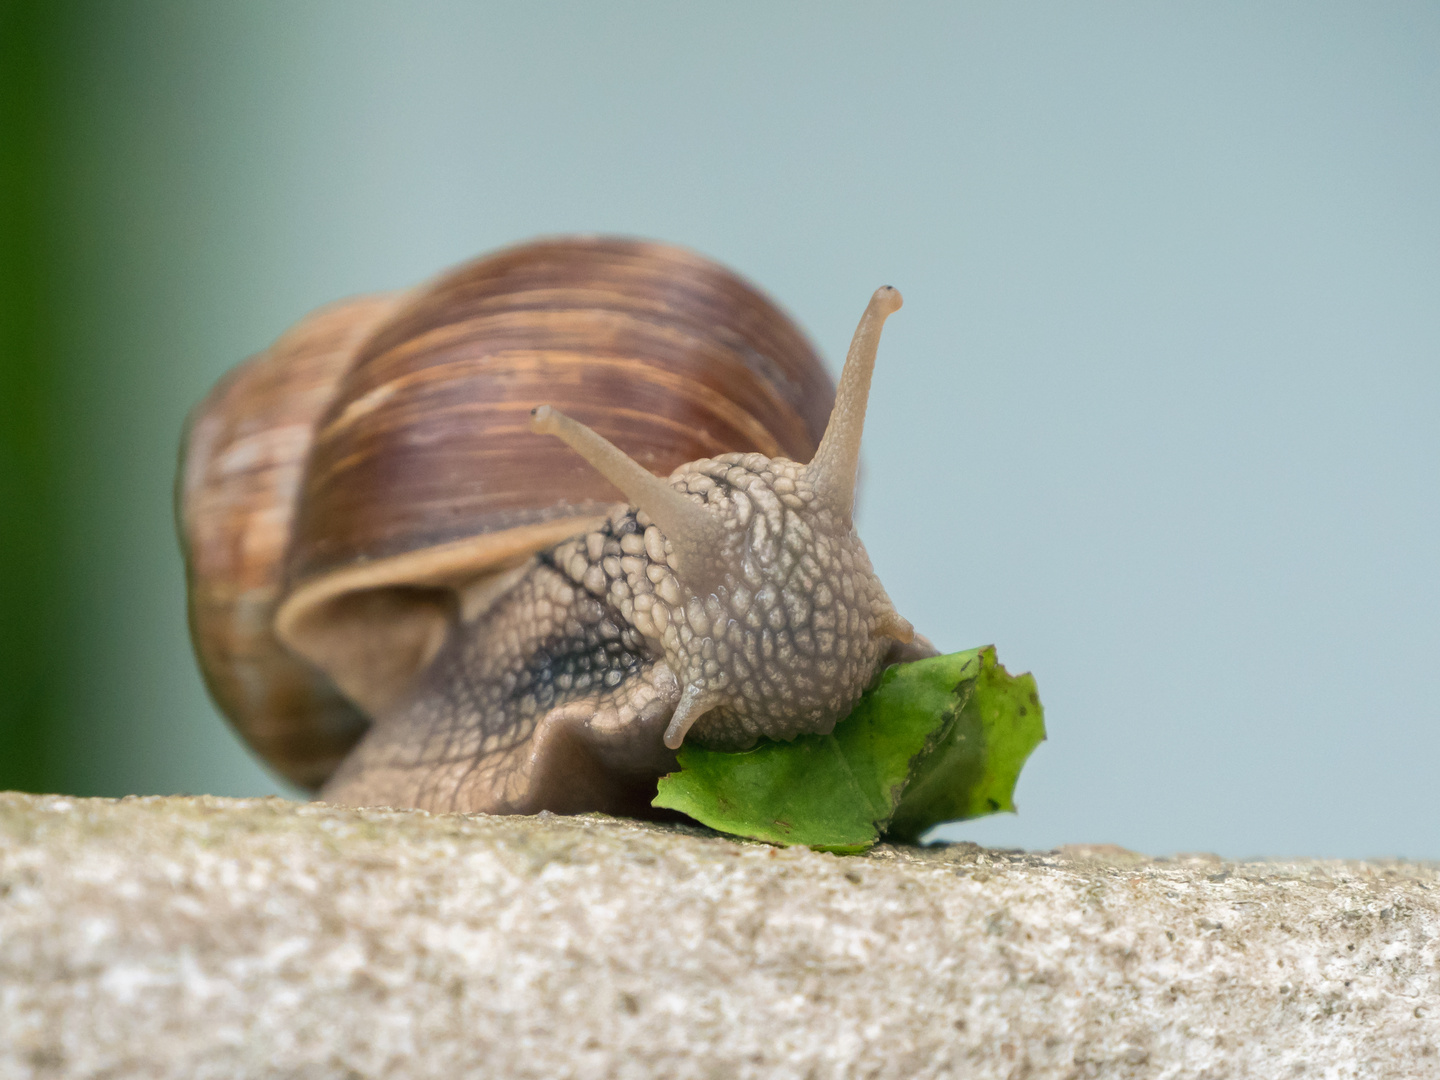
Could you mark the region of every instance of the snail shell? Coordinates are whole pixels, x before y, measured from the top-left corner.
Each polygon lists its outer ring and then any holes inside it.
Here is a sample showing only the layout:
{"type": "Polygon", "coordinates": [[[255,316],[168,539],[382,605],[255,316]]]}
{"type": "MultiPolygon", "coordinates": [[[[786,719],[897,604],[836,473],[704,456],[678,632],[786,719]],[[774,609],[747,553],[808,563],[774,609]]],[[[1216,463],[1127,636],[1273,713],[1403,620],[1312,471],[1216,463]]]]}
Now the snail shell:
{"type": "Polygon", "coordinates": [[[460,626],[474,622],[519,582],[534,554],[600,525],[623,495],[561,441],[530,429],[530,410],[546,402],[607,438],[651,473],[665,475],[685,463],[738,451],[808,462],[821,442],[834,398],[833,385],[805,336],[764,296],[723,267],[679,248],[624,239],[564,238],[527,244],[466,264],[409,293],[362,298],[319,311],[224,379],[191,415],[178,483],[178,517],[187,566],[192,634],[208,686],[219,706],[257,753],[290,781],[312,790],[322,785],[378,716],[402,701],[460,626]]]}

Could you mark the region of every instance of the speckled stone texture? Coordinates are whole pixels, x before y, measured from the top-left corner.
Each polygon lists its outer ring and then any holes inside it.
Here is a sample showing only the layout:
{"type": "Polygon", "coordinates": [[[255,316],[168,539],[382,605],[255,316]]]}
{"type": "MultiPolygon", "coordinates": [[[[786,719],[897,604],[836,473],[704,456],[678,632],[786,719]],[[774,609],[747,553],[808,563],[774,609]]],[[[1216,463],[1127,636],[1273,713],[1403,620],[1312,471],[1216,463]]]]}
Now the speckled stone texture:
{"type": "Polygon", "coordinates": [[[1283,862],[1224,864],[1208,856],[1154,861],[1110,848],[1024,854],[960,846],[923,850],[886,847],[852,858],[733,842],[704,832],[597,818],[447,816],[219,799],[86,800],[0,794],[0,1077],[772,1077],[1405,1077],[1440,1077],[1440,866],[1397,863],[1283,862]]]}

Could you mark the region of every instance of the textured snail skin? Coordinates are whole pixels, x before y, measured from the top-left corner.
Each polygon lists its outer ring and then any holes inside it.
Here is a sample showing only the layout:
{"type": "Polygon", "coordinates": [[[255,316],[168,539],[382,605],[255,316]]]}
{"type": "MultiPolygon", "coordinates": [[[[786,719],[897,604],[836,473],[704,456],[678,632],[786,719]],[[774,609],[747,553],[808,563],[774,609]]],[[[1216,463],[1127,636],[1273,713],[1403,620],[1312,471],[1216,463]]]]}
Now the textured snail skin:
{"type": "Polygon", "coordinates": [[[506,812],[603,810],[644,813],[657,776],[674,768],[674,751],[687,737],[707,746],[742,750],[763,736],[783,739],[832,729],[890,661],[930,652],[898,614],[874,573],[851,519],[860,432],[880,325],[900,304],[898,292],[879,289],[857,331],[830,424],[811,464],[734,452],[682,465],[666,481],[650,475],[599,436],[548,409],[535,410],[534,429],[560,435],[639,505],[617,510],[603,527],[538,554],[497,602],[451,637],[414,691],[377,723],[321,793],[330,802],[413,806],[431,810],[506,812]]]}
{"type": "Polygon", "coordinates": [[[720,701],[690,728],[688,739],[731,750],[752,746],[758,737],[790,738],[803,732],[829,731],[873,680],[894,642],[875,633],[893,611],[857,537],[825,530],[827,513],[805,515],[803,495],[789,490],[800,465],[757,455],[727,455],[686,465],[673,477],[677,488],[706,496],[706,504],[730,510],[750,502],[739,573],[727,573],[722,586],[702,599],[681,586],[669,544],[643,514],[627,509],[600,529],[546,551],[495,608],[463,630],[434,663],[424,684],[392,715],[382,718],[322,792],[322,799],[349,804],[414,806],[439,811],[536,812],[602,808],[635,813],[627,789],[676,767],[663,738],[685,686],[703,683],[720,701]],[[568,747],[557,759],[557,740],[568,747]]]}

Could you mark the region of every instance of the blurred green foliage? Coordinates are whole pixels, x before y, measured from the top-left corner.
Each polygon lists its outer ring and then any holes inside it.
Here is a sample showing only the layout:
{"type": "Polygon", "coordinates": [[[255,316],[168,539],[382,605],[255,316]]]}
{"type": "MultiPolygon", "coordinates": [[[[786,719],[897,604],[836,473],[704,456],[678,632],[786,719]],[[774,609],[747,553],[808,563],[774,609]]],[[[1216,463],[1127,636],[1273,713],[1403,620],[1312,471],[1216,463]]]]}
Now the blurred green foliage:
{"type": "Polygon", "coordinates": [[[56,455],[57,367],[52,356],[57,302],[55,264],[47,235],[58,213],[51,176],[56,160],[54,109],[58,78],[56,57],[77,14],[75,5],[39,0],[8,0],[0,5],[0,788],[43,790],[57,787],[59,765],[53,739],[60,681],[58,604],[61,596],[56,455]]]}
{"type": "Polygon", "coordinates": [[[234,164],[237,126],[226,111],[257,66],[242,64],[221,79],[217,61],[250,41],[274,44],[265,34],[284,10],[166,0],[119,5],[82,0],[0,0],[0,787],[91,795],[188,792],[256,794],[280,790],[214,716],[199,681],[185,630],[183,569],[172,523],[172,487],[184,414],[220,374],[304,309],[302,299],[261,328],[231,319],[233,290],[216,267],[236,266],[238,281],[263,279],[214,207],[247,183],[234,164]]]}

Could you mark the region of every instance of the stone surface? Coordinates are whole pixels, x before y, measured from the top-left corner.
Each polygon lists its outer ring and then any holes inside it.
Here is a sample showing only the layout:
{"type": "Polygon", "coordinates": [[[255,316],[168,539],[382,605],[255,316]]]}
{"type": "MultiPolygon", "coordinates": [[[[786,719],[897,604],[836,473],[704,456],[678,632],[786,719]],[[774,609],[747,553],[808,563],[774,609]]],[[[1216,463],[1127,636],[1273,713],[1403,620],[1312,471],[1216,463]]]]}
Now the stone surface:
{"type": "Polygon", "coordinates": [[[850,858],[729,841],[701,831],[595,818],[482,818],[217,799],[96,800],[0,795],[0,1077],[843,1077],[1440,1077],[1440,866],[1397,863],[1281,862],[1226,864],[1209,857],[1154,860],[1105,848],[1029,854],[975,848],[883,849],[850,858]]]}

